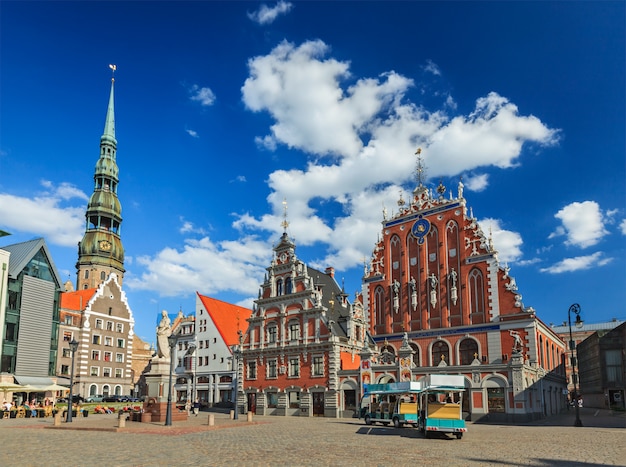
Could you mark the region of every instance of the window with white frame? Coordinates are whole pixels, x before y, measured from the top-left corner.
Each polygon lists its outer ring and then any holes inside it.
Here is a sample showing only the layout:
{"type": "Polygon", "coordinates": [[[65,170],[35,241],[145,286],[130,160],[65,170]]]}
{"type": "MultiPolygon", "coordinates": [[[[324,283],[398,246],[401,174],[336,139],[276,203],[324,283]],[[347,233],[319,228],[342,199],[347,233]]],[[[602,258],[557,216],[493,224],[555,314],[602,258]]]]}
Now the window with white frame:
{"type": "Polygon", "coordinates": [[[290,323],[290,339],[291,341],[295,341],[299,339],[300,335],[300,327],[298,322],[295,321],[290,323]]]}
{"type": "Polygon", "coordinates": [[[103,376],[106,377],[111,377],[111,368],[103,368],[103,376]]]}
{"type": "Polygon", "coordinates": [[[256,379],[257,377],[257,368],[256,361],[249,361],[247,364],[247,378],[250,379],[256,379]]]}
{"type": "Polygon", "coordinates": [[[106,329],[109,331],[113,331],[113,322],[111,321],[107,321],[106,324],[106,329]]]}
{"type": "Polygon", "coordinates": [[[104,353],[104,361],[109,362],[113,361],[112,360],[112,352],[107,352],[109,351],[105,352],[104,353]]]}
{"type": "Polygon", "coordinates": [[[277,378],[277,361],[276,359],[272,359],[267,361],[267,378],[277,378]]]}
{"type": "Polygon", "coordinates": [[[268,343],[276,343],[277,341],[277,327],[276,325],[272,325],[270,326],[269,326],[267,331],[268,339],[268,343]]]}
{"type": "Polygon", "coordinates": [[[72,332],[70,331],[64,331],[63,334],[63,341],[67,341],[68,342],[72,340],[72,332]]]}
{"type": "Polygon", "coordinates": [[[100,360],[100,351],[98,350],[92,350],[92,352],[91,356],[92,360],[100,360]]]}
{"type": "Polygon", "coordinates": [[[71,356],[71,350],[68,348],[63,348],[62,351],[62,356],[66,358],[72,357],[71,356]]]}
{"type": "Polygon", "coordinates": [[[121,363],[125,362],[124,361],[124,354],[122,353],[116,353],[116,362],[121,363]]]}
{"type": "Polygon", "coordinates": [[[324,357],[322,356],[314,356],[313,358],[312,371],[312,375],[315,376],[323,376],[324,374],[324,357]]]}
{"type": "Polygon", "coordinates": [[[117,347],[120,348],[124,348],[125,346],[125,340],[121,338],[118,338],[117,341],[117,347]]]}
{"type": "Polygon", "coordinates": [[[69,373],[69,365],[61,365],[60,373],[64,375],[68,375],[69,373]]]}
{"type": "Polygon", "coordinates": [[[291,377],[299,377],[300,371],[300,365],[299,358],[297,357],[290,357],[289,360],[289,366],[288,370],[289,370],[288,376],[291,377]]]}
{"type": "Polygon", "coordinates": [[[96,319],[95,324],[95,328],[98,329],[103,329],[103,320],[101,319],[96,319]]]}
{"type": "Polygon", "coordinates": [[[120,368],[116,368],[115,371],[115,378],[122,378],[122,369],[120,368]]]}
{"type": "Polygon", "coordinates": [[[123,333],[124,329],[124,327],[123,323],[116,323],[116,331],[119,333],[123,333]]]}
{"type": "Polygon", "coordinates": [[[96,345],[100,345],[102,341],[100,335],[93,335],[92,338],[92,344],[96,345]]]}
{"type": "Polygon", "coordinates": [[[90,366],[90,376],[99,376],[99,372],[100,368],[96,366],[92,366],[91,368],[90,366]]]}
{"type": "Polygon", "coordinates": [[[104,343],[105,346],[112,346],[113,338],[109,336],[105,336],[104,343]]]}
{"type": "Polygon", "coordinates": [[[71,326],[73,325],[73,316],[71,315],[65,315],[64,325],[65,324],[71,326]]]}

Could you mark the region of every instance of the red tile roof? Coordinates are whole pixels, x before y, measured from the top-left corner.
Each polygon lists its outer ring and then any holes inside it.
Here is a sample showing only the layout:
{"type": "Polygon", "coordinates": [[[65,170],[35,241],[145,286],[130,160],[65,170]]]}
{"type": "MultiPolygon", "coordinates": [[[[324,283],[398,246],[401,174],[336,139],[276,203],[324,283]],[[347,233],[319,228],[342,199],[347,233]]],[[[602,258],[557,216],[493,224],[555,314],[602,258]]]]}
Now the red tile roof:
{"type": "Polygon", "coordinates": [[[84,310],[86,306],[89,301],[93,296],[97,290],[95,287],[90,289],[86,289],[70,292],[64,292],[60,294],[60,308],[69,310],[80,311],[84,310]]]}
{"type": "MultiPolygon", "coordinates": [[[[231,304],[202,295],[197,292],[198,296],[215,325],[225,343],[229,346],[235,345],[239,342],[238,337],[238,330],[245,332],[248,326],[247,319],[251,316],[252,311],[246,308],[231,304]]],[[[198,314],[195,318],[198,319],[198,314]]]]}

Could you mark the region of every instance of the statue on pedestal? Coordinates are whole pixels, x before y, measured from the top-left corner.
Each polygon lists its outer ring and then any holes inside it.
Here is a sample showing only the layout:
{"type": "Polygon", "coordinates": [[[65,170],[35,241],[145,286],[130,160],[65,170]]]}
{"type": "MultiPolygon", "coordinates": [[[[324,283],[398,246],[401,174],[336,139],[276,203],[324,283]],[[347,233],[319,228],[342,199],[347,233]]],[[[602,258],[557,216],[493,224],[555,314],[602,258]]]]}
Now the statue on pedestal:
{"type": "Polygon", "coordinates": [[[168,338],[171,334],[172,329],[170,320],[165,309],[162,312],[162,317],[156,329],[157,341],[157,357],[162,358],[169,359],[170,355],[170,350],[168,340],[168,338]]]}

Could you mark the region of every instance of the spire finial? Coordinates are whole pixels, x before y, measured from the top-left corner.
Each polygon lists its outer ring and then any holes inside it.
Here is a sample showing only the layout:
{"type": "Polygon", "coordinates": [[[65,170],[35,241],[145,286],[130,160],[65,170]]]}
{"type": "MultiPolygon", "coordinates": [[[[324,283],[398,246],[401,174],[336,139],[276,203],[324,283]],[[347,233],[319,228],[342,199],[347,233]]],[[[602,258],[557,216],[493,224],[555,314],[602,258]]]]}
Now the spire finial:
{"type": "Polygon", "coordinates": [[[424,182],[425,176],[425,169],[423,165],[423,160],[421,156],[422,149],[418,147],[415,153],[417,157],[416,166],[416,176],[418,187],[422,187],[424,182]]]}
{"type": "Polygon", "coordinates": [[[287,220],[287,202],[285,198],[282,203],[283,205],[283,220],[281,224],[281,225],[284,229],[285,234],[286,233],[289,223],[287,220]]]}
{"type": "Polygon", "coordinates": [[[112,82],[114,82],[114,74],[116,70],[116,68],[117,68],[115,64],[109,64],[109,67],[112,71],[112,82]]]}

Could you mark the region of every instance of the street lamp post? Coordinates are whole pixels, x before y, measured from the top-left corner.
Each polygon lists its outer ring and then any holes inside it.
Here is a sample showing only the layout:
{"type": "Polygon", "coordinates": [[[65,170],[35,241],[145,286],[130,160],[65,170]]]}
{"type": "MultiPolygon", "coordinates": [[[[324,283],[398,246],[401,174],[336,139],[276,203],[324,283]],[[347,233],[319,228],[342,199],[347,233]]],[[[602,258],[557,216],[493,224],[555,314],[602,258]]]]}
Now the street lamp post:
{"type": "Polygon", "coordinates": [[[234,390],[234,419],[238,421],[238,386],[239,362],[241,355],[241,347],[243,340],[243,335],[241,330],[238,330],[238,345],[233,346],[233,352],[234,374],[233,384],[234,390]]]}
{"type": "Polygon", "coordinates": [[[572,378],[574,386],[573,399],[576,419],[575,420],[574,426],[579,427],[583,426],[580,417],[580,413],[578,399],[578,376],[576,372],[577,364],[577,355],[574,357],[574,353],[576,346],[572,333],[572,328],[571,315],[573,312],[576,316],[575,321],[575,326],[580,328],[583,324],[583,321],[580,316],[581,309],[580,305],[575,303],[571,305],[568,311],[568,319],[570,339],[569,344],[571,355],[572,378]]]}
{"type": "Polygon", "coordinates": [[[73,400],[73,386],[74,370],[75,352],[77,351],[79,343],[73,338],[69,343],[71,354],[70,384],[70,392],[68,406],[67,418],[66,420],[68,423],[74,421],[72,420],[73,400]]]}
{"type": "Polygon", "coordinates": [[[168,394],[165,426],[172,426],[172,374],[174,370],[174,350],[177,342],[178,336],[172,332],[168,338],[168,342],[170,350],[170,370],[169,375],[168,394]]]}

